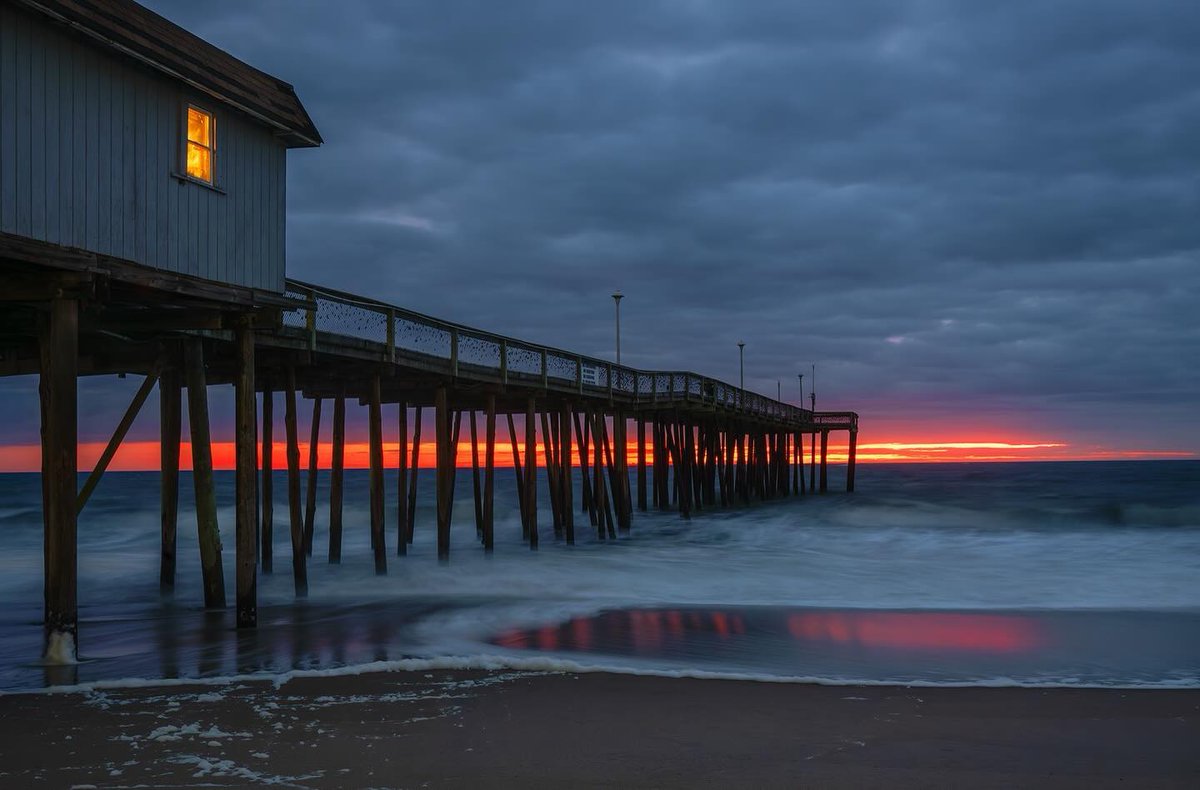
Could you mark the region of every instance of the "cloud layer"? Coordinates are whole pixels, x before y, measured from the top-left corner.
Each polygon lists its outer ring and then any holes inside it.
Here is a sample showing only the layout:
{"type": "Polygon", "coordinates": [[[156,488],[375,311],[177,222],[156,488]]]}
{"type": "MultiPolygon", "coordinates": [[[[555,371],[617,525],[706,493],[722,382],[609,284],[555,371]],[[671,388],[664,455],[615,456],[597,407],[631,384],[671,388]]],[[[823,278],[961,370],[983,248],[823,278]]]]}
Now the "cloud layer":
{"type": "Polygon", "coordinates": [[[612,354],[612,288],[622,289],[623,358],[637,366],[685,369],[737,380],[737,340],[745,340],[747,386],[797,397],[797,375],[817,364],[818,406],[855,409],[889,426],[905,419],[1117,446],[1198,449],[1200,244],[1200,48],[1200,5],[1190,2],[1088,0],[963,3],[937,0],[833,2],[679,0],[293,3],[282,0],[181,4],[156,0],[151,7],[247,61],[293,83],[328,143],[289,157],[289,273],[490,329],[601,356],[612,354]]]}

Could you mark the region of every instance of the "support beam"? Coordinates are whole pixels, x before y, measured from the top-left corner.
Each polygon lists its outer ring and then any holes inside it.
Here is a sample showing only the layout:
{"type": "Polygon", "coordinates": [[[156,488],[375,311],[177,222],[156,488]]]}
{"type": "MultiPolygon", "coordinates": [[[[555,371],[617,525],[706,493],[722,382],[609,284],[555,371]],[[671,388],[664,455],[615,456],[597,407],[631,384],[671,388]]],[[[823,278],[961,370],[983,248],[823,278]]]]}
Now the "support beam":
{"type": "Polygon", "coordinates": [[[646,431],[645,418],[639,415],[637,419],[637,487],[638,509],[642,511],[647,511],[647,481],[646,458],[646,431]]]}
{"type": "Polygon", "coordinates": [[[382,418],[381,411],[381,386],[380,377],[377,372],[371,379],[368,409],[369,435],[369,489],[371,543],[374,556],[376,575],[385,575],[387,571],[387,560],[384,529],[384,506],[382,418]]]}
{"type": "Polygon", "coordinates": [[[573,501],[572,458],[572,409],[569,403],[563,402],[559,416],[559,456],[560,470],[558,474],[560,485],[560,501],[565,537],[568,545],[575,545],[573,501]]]}
{"type": "Polygon", "coordinates": [[[397,556],[406,556],[409,539],[408,502],[408,403],[402,399],[398,404],[398,412],[397,501],[397,556]]]}
{"type": "Polygon", "coordinates": [[[537,474],[536,399],[532,395],[527,399],[526,410],[525,435],[525,453],[526,457],[525,476],[525,505],[528,515],[529,533],[528,537],[531,549],[536,550],[538,546],[537,507],[537,474]]]}
{"type": "Polygon", "coordinates": [[[513,460],[519,511],[522,528],[522,539],[528,539],[528,529],[529,525],[528,514],[525,504],[526,492],[520,452],[518,444],[513,414],[509,413],[507,419],[511,453],[513,460]]]}
{"type": "Polygon", "coordinates": [[[476,413],[473,408],[470,412],[470,430],[472,473],[472,485],[475,521],[478,539],[482,540],[483,534],[483,509],[477,429],[476,413]]]}
{"type": "Polygon", "coordinates": [[[185,363],[188,397],[188,404],[198,538],[200,550],[205,604],[206,608],[224,608],[226,603],[221,556],[221,544],[218,525],[212,463],[203,342],[199,337],[192,337],[185,342],[185,363]]]}
{"type": "Polygon", "coordinates": [[[487,400],[485,468],[483,499],[484,503],[484,519],[482,540],[485,553],[490,554],[494,549],[494,488],[496,420],[495,407],[495,394],[488,393],[487,400]]]}
{"type": "Polygon", "coordinates": [[[235,384],[235,495],[236,623],[238,628],[252,628],[257,626],[257,495],[255,349],[255,338],[253,329],[245,327],[236,331],[238,356],[237,377],[235,384]]]}
{"type": "Polygon", "coordinates": [[[274,508],[273,493],[273,393],[269,386],[263,388],[262,403],[261,482],[261,535],[260,564],[263,574],[271,574],[273,570],[273,512],[274,508]]]}
{"type": "Polygon", "coordinates": [[[42,428],[44,527],[44,661],[53,664],[74,664],[77,657],[77,524],[76,497],[77,475],[77,442],[78,302],[66,299],[56,299],[51,302],[49,324],[41,338],[40,349],[41,369],[39,387],[42,406],[42,428]]]}
{"type": "Polygon", "coordinates": [[[303,529],[300,499],[300,462],[297,423],[296,382],[294,368],[289,365],[286,376],[285,409],[286,455],[287,461],[287,480],[292,558],[295,593],[297,598],[306,598],[308,593],[306,560],[306,555],[303,545],[303,529]]]}
{"type": "Polygon", "coordinates": [[[306,555],[311,557],[313,553],[313,545],[315,518],[318,475],[318,460],[319,438],[322,404],[322,399],[318,397],[313,399],[312,414],[310,425],[310,440],[308,450],[308,465],[304,527],[304,538],[306,555]]]}
{"type": "Polygon", "coordinates": [[[407,528],[408,532],[408,544],[412,544],[414,536],[418,479],[420,456],[422,417],[422,408],[418,405],[415,409],[414,431],[412,449],[408,496],[407,528]]]}
{"type": "Polygon", "coordinates": [[[855,485],[857,430],[850,430],[849,435],[848,458],[846,485],[846,491],[850,493],[854,493],[855,485]]]}
{"type": "Polygon", "coordinates": [[[160,569],[160,593],[173,594],[175,584],[179,483],[179,468],[181,433],[181,403],[180,376],[175,368],[166,368],[159,378],[160,406],[160,512],[161,534],[160,569]]]}
{"type": "Polygon", "coordinates": [[[815,431],[811,433],[810,454],[809,490],[815,493],[817,492],[816,475],[816,447],[817,435],[815,431]]]}
{"type": "Polygon", "coordinates": [[[828,438],[829,434],[828,430],[821,430],[821,437],[820,477],[820,493],[827,493],[828,489],[827,460],[828,450],[828,438]]]}
{"type": "Polygon", "coordinates": [[[450,522],[451,514],[450,508],[453,494],[450,467],[452,463],[450,447],[452,440],[447,389],[439,386],[435,394],[436,476],[437,544],[438,559],[442,562],[448,561],[449,555],[450,522]]]}
{"type": "Polygon", "coordinates": [[[343,532],[344,490],[345,424],[345,394],[339,394],[334,401],[331,456],[328,560],[329,564],[340,564],[343,532]]]}
{"type": "Polygon", "coordinates": [[[158,374],[156,370],[145,377],[91,473],[77,496],[76,507],[77,514],[81,512],[103,475],[131,426],[158,380],[158,374]]]}

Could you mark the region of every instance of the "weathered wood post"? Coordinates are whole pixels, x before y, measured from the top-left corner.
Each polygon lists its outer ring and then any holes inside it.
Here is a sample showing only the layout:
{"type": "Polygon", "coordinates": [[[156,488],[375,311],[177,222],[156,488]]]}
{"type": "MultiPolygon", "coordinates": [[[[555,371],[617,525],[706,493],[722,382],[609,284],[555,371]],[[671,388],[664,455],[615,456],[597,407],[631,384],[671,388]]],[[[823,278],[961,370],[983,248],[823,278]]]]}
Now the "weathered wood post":
{"type": "Polygon", "coordinates": [[[525,451],[526,455],[525,476],[525,506],[528,513],[530,548],[535,550],[538,546],[537,511],[537,472],[536,401],[535,397],[529,395],[526,406],[525,435],[525,451]]]}
{"type": "Polygon", "coordinates": [[[308,462],[305,517],[304,522],[304,537],[305,549],[307,556],[311,557],[313,553],[313,546],[317,489],[319,436],[321,417],[322,399],[318,397],[313,399],[312,414],[310,425],[310,441],[308,449],[308,462]]]}
{"type": "Polygon", "coordinates": [[[562,520],[559,501],[560,493],[558,482],[557,455],[557,445],[554,432],[551,426],[548,411],[543,410],[540,415],[542,431],[542,446],[544,454],[548,494],[550,502],[554,535],[556,539],[561,539],[563,532],[562,520]]]}
{"type": "Polygon", "coordinates": [[[483,534],[483,509],[478,442],[476,416],[476,409],[470,409],[470,430],[472,473],[472,485],[475,521],[478,539],[482,540],[483,534]]]}
{"type": "Polygon", "coordinates": [[[300,499],[300,459],[298,441],[295,368],[289,364],[286,371],[285,420],[288,498],[293,572],[296,597],[303,598],[307,596],[308,589],[307,580],[306,557],[303,544],[303,529],[300,499]]]}
{"type": "Polygon", "coordinates": [[[529,525],[528,512],[526,508],[526,490],[519,447],[515,427],[515,423],[512,413],[508,413],[507,417],[510,445],[510,450],[513,460],[520,517],[522,528],[522,539],[528,539],[529,525]]]}
{"type": "Polygon", "coordinates": [[[160,592],[167,594],[173,593],[175,584],[181,428],[181,405],[180,376],[176,369],[168,367],[163,370],[159,380],[160,398],[160,505],[161,525],[160,592]]]}
{"type": "Polygon", "coordinates": [[[51,302],[49,322],[40,339],[40,390],[42,413],[43,494],[44,512],[44,659],[50,664],[74,664],[77,658],[77,448],[78,302],[67,299],[56,299],[51,302]]]}
{"type": "Polygon", "coordinates": [[[495,395],[491,393],[487,394],[486,440],[484,488],[483,498],[484,502],[483,546],[486,553],[490,554],[494,549],[494,486],[496,418],[495,395]]]}
{"type": "Polygon", "coordinates": [[[345,427],[345,395],[343,391],[337,395],[334,401],[332,436],[330,482],[328,563],[340,564],[343,530],[345,427]]]}
{"type": "Polygon", "coordinates": [[[809,490],[815,493],[817,492],[816,475],[816,448],[817,434],[815,430],[811,433],[810,454],[809,490]]]}
{"type": "Polygon", "coordinates": [[[408,512],[408,435],[407,418],[408,404],[403,398],[398,404],[398,414],[397,425],[398,429],[397,488],[397,556],[406,556],[409,539],[408,512]]]}
{"type": "Polygon", "coordinates": [[[559,416],[559,460],[561,468],[558,475],[560,482],[560,503],[565,535],[568,545],[575,545],[573,502],[572,457],[572,437],[571,433],[572,413],[571,405],[564,401],[559,416]]]}
{"type": "Polygon", "coordinates": [[[371,377],[368,408],[369,448],[369,476],[370,530],[376,575],[384,575],[387,571],[387,559],[385,543],[384,526],[383,446],[382,435],[381,392],[380,374],[376,373],[371,377]]]}
{"type": "Polygon", "coordinates": [[[218,526],[212,464],[203,343],[199,337],[187,339],[185,346],[185,359],[194,484],[198,539],[200,548],[205,604],[207,608],[223,608],[226,604],[221,557],[221,544],[218,526]]]}
{"type": "Polygon", "coordinates": [[[269,385],[263,388],[262,400],[261,483],[260,487],[261,507],[260,563],[263,574],[271,574],[273,570],[273,526],[274,522],[273,465],[273,393],[269,385]]]}
{"type": "Polygon", "coordinates": [[[450,517],[450,507],[453,494],[450,467],[453,462],[450,456],[450,446],[452,439],[448,405],[447,391],[444,386],[437,389],[435,396],[436,473],[437,539],[437,552],[439,561],[445,562],[449,559],[450,517]]]}
{"type": "Polygon", "coordinates": [[[821,437],[820,479],[820,493],[827,493],[828,487],[827,464],[828,434],[828,430],[821,430],[821,437]]]}
{"type": "Polygon", "coordinates": [[[627,419],[622,410],[618,409],[614,411],[613,420],[614,434],[613,438],[614,452],[616,462],[614,471],[617,477],[617,484],[613,490],[614,498],[621,500],[618,509],[618,517],[619,529],[623,532],[628,532],[631,527],[631,515],[632,507],[628,472],[627,443],[627,419]]]}
{"type": "Polygon", "coordinates": [[[408,497],[407,525],[408,535],[408,543],[412,544],[414,536],[418,478],[420,457],[422,414],[423,408],[417,405],[414,410],[415,415],[408,497]]]}
{"type": "Polygon", "coordinates": [[[857,430],[850,430],[849,435],[848,458],[846,486],[846,491],[852,493],[855,489],[855,474],[856,458],[857,430]]]}
{"type": "Polygon", "coordinates": [[[248,325],[237,329],[238,365],[235,392],[235,460],[236,622],[238,628],[251,628],[257,626],[257,489],[256,482],[257,468],[255,360],[255,334],[248,325]]]}
{"type": "Polygon", "coordinates": [[[637,420],[637,487],[638,509],[642,511],[647,511],[647,481],[646,458],[646,432],[645,417],[639,413],[637,420]]]}
{"type": "Polygon", "coordinates": [[[581,509],[588,514],[592,526],[596,525],[596,514],[594,506],[593,488],[590,477],[589,470],[590,457],[589,452],[591,425],[586,410],[573,414],[577,448],[579,453],[581,481],[581,509]]]}

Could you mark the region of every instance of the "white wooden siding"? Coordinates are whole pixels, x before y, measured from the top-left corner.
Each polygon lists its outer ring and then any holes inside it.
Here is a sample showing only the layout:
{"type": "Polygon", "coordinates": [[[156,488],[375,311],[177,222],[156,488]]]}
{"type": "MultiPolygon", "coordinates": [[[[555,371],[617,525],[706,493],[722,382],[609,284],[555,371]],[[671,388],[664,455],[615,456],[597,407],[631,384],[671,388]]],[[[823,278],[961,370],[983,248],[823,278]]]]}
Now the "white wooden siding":
{"type": "Polygon", "coordinates": [[[186,87],[103,50],[23,11],[0,4],[0,231],[128,259],[143,265],[218,281],[282,292],[284,286],[285,148],[269,129],[186,87]],[[182,107],[189,100],[216,115],[216,190],[174,177],[181,172],[182,107]]]}

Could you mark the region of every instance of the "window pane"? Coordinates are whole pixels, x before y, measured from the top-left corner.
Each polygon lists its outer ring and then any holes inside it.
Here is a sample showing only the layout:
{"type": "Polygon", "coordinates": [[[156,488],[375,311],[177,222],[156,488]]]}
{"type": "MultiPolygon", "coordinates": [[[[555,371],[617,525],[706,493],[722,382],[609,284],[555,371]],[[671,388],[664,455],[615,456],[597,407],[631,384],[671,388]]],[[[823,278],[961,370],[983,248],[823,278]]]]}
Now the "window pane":
{"type": "Polygon", "coordinates": [[[188,140],[210,148],[214,147],[211,142],[211,115],[195,108],[188,107],[188,140]]]}
{"type": "Polygon", "coordinates": [[[193,142],[187,142],[187,175],[212,184],[212,152],[206,148],[193,142]]]}

